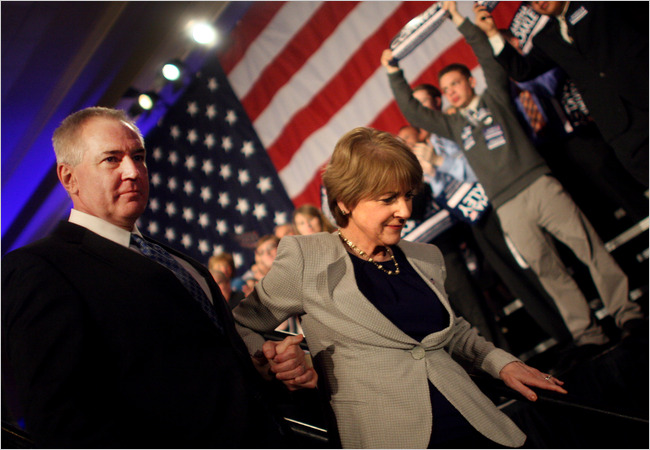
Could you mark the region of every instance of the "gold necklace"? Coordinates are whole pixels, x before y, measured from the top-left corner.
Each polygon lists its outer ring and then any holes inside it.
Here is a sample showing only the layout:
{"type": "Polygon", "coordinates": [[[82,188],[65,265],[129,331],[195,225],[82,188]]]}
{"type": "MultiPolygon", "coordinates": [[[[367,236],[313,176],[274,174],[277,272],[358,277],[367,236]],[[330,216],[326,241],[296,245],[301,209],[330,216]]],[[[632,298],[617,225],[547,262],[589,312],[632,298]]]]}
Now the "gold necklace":
{"type": "Polygon", "coordinates": [[[367,258],[367,261],[373,264],[380,270],[384,272],[389,275],[398,275],[400,272],[399,265],[395,258],[391,248],[386,246],[388,252],[395,266],[395,270],[389,270],[384,268],[383,265],[377,262],[365,252],[359,248],[349,240],[343,236],[340,230],[338,230],[338,234],[342,241],[359,254],[363,259],[363,257],[367,258]]]}

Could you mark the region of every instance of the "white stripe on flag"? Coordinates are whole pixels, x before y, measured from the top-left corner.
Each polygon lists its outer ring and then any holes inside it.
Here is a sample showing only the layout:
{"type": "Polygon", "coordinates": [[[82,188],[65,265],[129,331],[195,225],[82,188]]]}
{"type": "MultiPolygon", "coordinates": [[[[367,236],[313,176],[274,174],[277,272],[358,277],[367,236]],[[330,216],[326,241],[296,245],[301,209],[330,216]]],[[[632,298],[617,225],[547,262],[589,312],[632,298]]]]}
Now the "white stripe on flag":
{"type": "Polygon", "coordinates": [[[229,81],[234,91],[240,99],[243,99],[254,85],[262,72],[276,57],[293,37],[319,8],[323,2],[311,1],[289,1],[284,5],[254,42],[247,50],[245,54],[239,62],[228,74],[229,81]]]}
{"type": "Polygon", "coordinates": [[[319,93],[328,82],[345,64],[367,37],[373,33],[399,5],[399,2],[363,2],[352,11],[339,25],[335,31],[310,58],[307,62],[291,79],[288,83],[279,90],[267,107],[254,122],[254,126],[262,142],[266,147],[270,147],[278,138],[284,127],[296,113],[302,109],[313,97],[319,93]]]}

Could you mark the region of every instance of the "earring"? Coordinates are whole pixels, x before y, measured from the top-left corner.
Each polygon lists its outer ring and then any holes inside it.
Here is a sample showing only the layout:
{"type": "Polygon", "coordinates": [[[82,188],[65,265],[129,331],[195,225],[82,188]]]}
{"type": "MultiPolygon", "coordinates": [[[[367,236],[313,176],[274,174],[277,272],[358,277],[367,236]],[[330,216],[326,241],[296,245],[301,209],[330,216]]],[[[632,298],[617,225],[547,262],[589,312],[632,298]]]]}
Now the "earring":
{"type": "Polygon", "coordinates": [[[348,212],[344,210],[341,210],[341,212],[344,216],[348,214],[348,212]]]}

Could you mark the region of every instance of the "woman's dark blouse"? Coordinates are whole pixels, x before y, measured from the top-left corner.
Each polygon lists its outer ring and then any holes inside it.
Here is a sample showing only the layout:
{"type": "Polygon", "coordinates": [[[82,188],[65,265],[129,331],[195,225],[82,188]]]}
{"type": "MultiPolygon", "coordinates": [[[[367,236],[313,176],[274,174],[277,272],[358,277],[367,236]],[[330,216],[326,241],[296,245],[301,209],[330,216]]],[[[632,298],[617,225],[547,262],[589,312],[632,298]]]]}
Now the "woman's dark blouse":
{"type": "MultiPolygon", "coordinates": [[[[437,296],[410,264],[401,250],[395,245],[392,249],[400,270],[398,275],[390,275],[380,270],[372,263],[350,254],[353,263],[356,281],[361,292],[378,310],[403,332],[418,341],[422,341],[427,335],[445,329],[449,324],[449,314],[437,296]]],[[[433,419],[433,428],[430,445],[436,446],[448,440],[457,438],[472,430],[471,426],[437,389],[429,381],[429,388],[432,405],[433,419]]],[[[380,263],[385,269],[395,271],[393,260],[380,263]]]]}

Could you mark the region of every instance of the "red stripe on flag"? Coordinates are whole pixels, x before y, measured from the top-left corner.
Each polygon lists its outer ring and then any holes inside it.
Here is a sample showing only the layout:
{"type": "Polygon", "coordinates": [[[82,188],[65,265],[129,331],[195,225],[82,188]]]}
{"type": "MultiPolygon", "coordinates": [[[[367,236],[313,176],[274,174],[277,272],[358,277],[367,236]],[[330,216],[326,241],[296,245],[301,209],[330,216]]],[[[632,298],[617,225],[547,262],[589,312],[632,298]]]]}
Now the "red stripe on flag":
{"type": "Polygon", "coordinates": [[[377,69],[382,51],[387,48],[391,40],[408,21],[428,8],[431,4],[427,2],[404,2],[357,50],[338,73],[333,77],[309,103],[294,115],[284,127],[277,140],[267,147],[267,151],[277,170],[281,170],[288,164],[295,153],[310,135],[325,125],[344,106],[355,93],[377,69]]]}
{"type": "Polygon", "coordinates": [[[301,193],[293,197],[292,200],[295,206],[299,207],[305,204],[310,204],[321,208],[321,194],[320,192],[322,183],[321,174],[326,165],[322,165],[317,171],[316,174],[301,193]]]}
{"type": "Polygon", "coordinates": [[[225,73],[229,73],[243,57],[250,46],[263,31],[286,2],[282,1],[263,1],[259,2],[255,2],[246,12],[239,22],[232,31],[224,44],[224,48],[227,48],[223,55],[219,55],[219,60],[225,73]]]}
{"type": "Polygon", "coordinates": [[[268,106],[274,96],[309,59],[335,30],[338,25],[359,2],[325,2],[292,38],[292,39],[258,78],[258,80],[241,101],[251,121],[254,122],[262,111],[268,106]]]}

